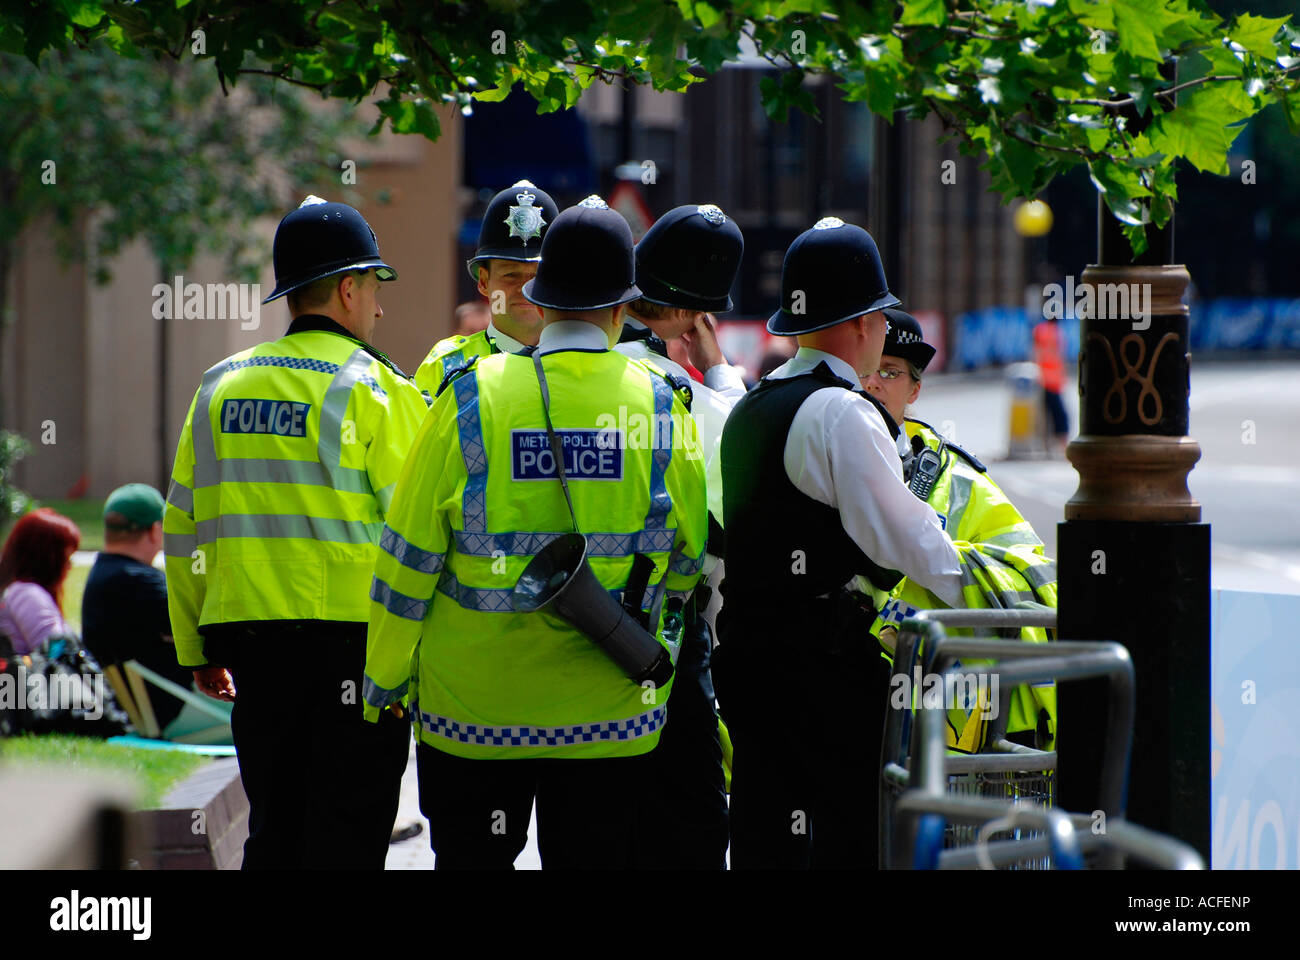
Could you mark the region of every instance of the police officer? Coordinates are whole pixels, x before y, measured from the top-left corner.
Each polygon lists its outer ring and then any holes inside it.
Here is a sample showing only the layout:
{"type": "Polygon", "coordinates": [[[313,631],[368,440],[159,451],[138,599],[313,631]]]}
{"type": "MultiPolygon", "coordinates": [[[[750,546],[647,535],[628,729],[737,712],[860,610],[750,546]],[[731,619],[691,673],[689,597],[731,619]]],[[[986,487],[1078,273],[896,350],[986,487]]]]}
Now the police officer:
{"type": "MultiPolygon", "coordinates": [[[[679,206],[660,217],[636,246],[637,282],[643,296],[630,304],[618,350],[663,369],[691,389],[691,412],[699,429],[709,496],[709,549],[703,569],[708,578],[722,553],[722,484],[718,447],[727,415],[746,390],[738,369],[726,363],[719,347],[711,314],[732,309],[730,294],[743,254],[743,236],[738,226],[715,204],[679,206]],[[703,385],[692,381],[684,368],[667,357],[666,341],[686,340],[691,361],[704,375],[703,385]]],[[[713,644],[711,627],[705,612],[712,590],[701,582],[683,611],[685,632],[670,715],[655,753],[661,795],[646,794],[642,836],[665,867],[725,869],[728,838],[727,812],[722,755],[709,663],[713,644]]]]}
{"type": "Polygon", "coordinates": [[[369,583],[393,486],[427,407],[419,392],[395,365],[368,343],[382,311],[377,301],[379,284],[397,277],[381,257],[374,232],[351,206],[310,197],[280,222],[274,241],[275,289],[265,303],[286,297],[293,319],[285,336],[236,353],[205,372],[180,435],[164,521],[170,617],[179,663],[191,667],[202,692],[233,703],[232,731],[251,814],[243,868],[294,867],[383,868],[408,751],[408,725],[391,713],[377,726],[363,722],[360,704],[369,583]]]}
{"type": "Polygon", "coordinates": [[[639,685],[574,624],[548,612],[518,612],[513,588],[538,553],[575,528],[587,536],[587,557],[600,599],[613,590],[646,626],[646,638],[658,654],[673,652],[652,599],[660,585],[681,600],[696,584],[706,536],[706,494],[696,432],[683,400],[663,374],[609,349],[621,332],[626,303],[638,297],[630,228],[598,196],[559,214],[544,239],[541,266],[523,292],[545,315],[536,355],[493,354],[452,376],[429,412],[398,483],[374,575],[365,687],[366,717],[373,719],[404,697],[412,698],[422,801],[438,868],[510,868],[523,846],[535,798],[543,867],[627,867],[637,865],[637,799],[655,776],[646,756],[658,743],[672,683],[639,685]]]}
{"type": "Polygon", "coordinates": [[[712,674],[734,749],[731,802],[731,861],[733,868],[858,867],[875,864],[877,774],[888,674],[868,632],[878,608],[904,572],[952,604],[960,599],[959,557],[932,510],[902,484],[896,425],[880,405],[858,391],[858,377],[878,367],[887,325],[881,310],[900,302],[890,293],[875,243],[865,230],[828,216],[797,238],[784,256],[781,306],[768,321],[769,333],[798,337],[799,351],[736,404],[724,429],[722,443],[727,572],[712,674]],[[869,596],[844,589],[860,573],[871,587],[869,596]]]}
{"type": "Polygon", "coordinates": [[[522,286],[536,275],[544,235],[559,213],[554,199],[525,179],[495,195],[484,214],[475,256],[467,262],[467,268],[477,284],[479,293],[486,298],[491,315],[487,330],[467,336],[456,335],[437,342],[415,373],[415,383],[432,400],[439,392],[450,373],[462,368],[474,357],[483,357],[499,352],[520,354],[536,344],[542,325],[541,312],[522,295],[522,286]]]}
{"type": "MultiPolygon", "coordinates": [[[[1026,599],[1056,608],[1056,568],[1035,531],[990,476],[981,461],[922,421],[904,415],[920,394],[923,374],[936,352],[925,340],[919,321],[903,310],[888,308],[883,311],[890,324],[879,367],[861,380],[866,391],[882,402],[893,418],[902,425],[910,448],[904,475],[910,490],[933,507],[951,538],[963,544],[959,549],[964,567],[963,606],[981,608],[1026,599]],[[981,561],[971,566],[969,552],[978,551],[981,561]]],[[[1055,685],[1051,683],[1019,687],[1011,694],[1006,731],[1029,745],[1050,749],[1055,742],[1056,716],[1055,685]]],[[[919,610],[942,606],[938,598],[908,578],[896,585],[874,628],[892,653],[891,631],[919,610]]],[[[977,705],[949,706],[948,745],[967,752],[982,750],[986,724],[968,722],[977,705]]],[[[1047,642],[1045,630],[1025,627],[1020,636],[1027,642],[1047,642]]]]}

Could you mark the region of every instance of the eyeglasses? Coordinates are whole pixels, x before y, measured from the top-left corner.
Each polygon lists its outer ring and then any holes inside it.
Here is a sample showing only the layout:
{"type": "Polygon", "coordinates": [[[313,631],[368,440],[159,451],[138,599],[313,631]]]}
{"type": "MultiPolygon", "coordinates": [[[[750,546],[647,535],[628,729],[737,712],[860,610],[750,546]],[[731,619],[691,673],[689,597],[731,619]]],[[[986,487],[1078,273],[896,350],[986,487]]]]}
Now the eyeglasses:
{"type": "Polygon", "coordinates": [[[880,369],[875,372],[881,379],[891,381],[904,374],[907,371],[898,369],[880,369]]]}

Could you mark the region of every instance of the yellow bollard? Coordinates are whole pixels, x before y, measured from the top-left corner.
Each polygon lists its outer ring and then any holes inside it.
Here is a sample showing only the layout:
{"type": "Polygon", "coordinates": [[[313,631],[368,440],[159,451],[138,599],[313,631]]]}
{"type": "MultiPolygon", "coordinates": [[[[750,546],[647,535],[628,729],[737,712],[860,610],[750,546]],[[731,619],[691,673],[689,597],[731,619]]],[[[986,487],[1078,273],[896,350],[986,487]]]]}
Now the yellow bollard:
{"type": "Polygon", "coordinates": [[[1044,452],[1041,441],[1040,420],[1042,408],[1042,392],[1039,371],[1036,363],[1015,363],[1008,367],[1006,373],[1011,392],[1010,407],[1008,422],[1009,430],[1007,459],[1036,459],[1042,457],[1044,452]]]}

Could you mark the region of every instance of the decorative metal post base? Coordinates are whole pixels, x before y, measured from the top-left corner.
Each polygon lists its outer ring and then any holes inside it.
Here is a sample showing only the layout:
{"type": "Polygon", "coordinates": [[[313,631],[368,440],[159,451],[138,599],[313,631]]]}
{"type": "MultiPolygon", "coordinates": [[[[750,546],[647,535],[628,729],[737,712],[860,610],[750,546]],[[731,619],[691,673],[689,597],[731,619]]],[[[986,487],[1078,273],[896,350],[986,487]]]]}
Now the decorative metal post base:
{"type": "MultiPolygon", "coordinates": [[[[1080,436],[1067,447],[1067,456],[1079,474],[1079,487],[1065,507],[1065,522],[1058,526],[1061,638],[1073,640],[1113,640],[1124,644],[1133,656],[1137,680],[1136,720],[1127,804],[1129,820],[1187,841],[1209,862],[1210,816],[1209,736],[1210,690],[1209,608],[1210,530],[1187,486],[1187,475],[1201,455],[1199,445],[1188,435],[1189,350],[1187,309],[1181,300],[1190,278],[1184,266],[1091,266],[1083,273],[1080,345],[1080,436]]],[[[1068,811],[1097,810],[1096,793],[1106,697],[1099,681],[1062,685],[1059,693],[1060,803],[1068,811]]]]}

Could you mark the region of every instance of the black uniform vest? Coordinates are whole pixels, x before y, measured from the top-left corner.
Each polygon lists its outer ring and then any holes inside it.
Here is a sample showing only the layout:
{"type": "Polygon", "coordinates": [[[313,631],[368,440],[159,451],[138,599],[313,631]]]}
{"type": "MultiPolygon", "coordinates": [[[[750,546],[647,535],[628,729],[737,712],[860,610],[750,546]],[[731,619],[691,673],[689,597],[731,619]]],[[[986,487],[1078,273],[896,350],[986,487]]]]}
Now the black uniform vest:
{"type": "Polygon", "coordinates": [[[804,495],[788,478],[783,462],[788,432],[801,405],[813,392],[830,387],[853,389],[851,384],[835,376],[824,362],[808,374],[787,379],[765,379],[733,408],[727,419],[721,442],[724,511],[726,580],[724,594],[736,613],[746,619],[795,615],[813,599],[837,592],[856,575],[863,575],[879,589],[889,590],[901,579],[901,574],[874,563],[844,530],[838,510],[804,495]]]}

